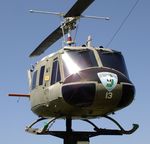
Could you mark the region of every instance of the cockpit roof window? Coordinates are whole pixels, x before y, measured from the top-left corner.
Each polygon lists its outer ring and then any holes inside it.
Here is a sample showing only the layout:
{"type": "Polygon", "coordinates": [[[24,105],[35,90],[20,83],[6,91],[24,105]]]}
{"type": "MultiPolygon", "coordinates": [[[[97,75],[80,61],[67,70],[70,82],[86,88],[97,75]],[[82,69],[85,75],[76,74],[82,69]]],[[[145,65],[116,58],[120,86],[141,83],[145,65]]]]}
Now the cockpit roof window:
{"type": "Polygon", "coordinates": [[[64,69],[64,73],[65,77],[66,77],[74,73],[76,73],[80,71],[81,70],[85,69],[89,67],[93,67],[98,66],[97,62],[95,58],[95,56],[92,50],[81,50],[77,51],[78,50],[74,51],[65,51],[62,55],[63,65],[64,69]]]}
{"type": "Polygon", "coordinates": [[[128,77],[128,73],[126,67],[124,59],[121,53],[119,52],[114,51],[114,52],[105,51],[97,50],[98,53],[102,62],[103,66],[106,67],[112,68],[122,73],[126,76],[128,77]]]}

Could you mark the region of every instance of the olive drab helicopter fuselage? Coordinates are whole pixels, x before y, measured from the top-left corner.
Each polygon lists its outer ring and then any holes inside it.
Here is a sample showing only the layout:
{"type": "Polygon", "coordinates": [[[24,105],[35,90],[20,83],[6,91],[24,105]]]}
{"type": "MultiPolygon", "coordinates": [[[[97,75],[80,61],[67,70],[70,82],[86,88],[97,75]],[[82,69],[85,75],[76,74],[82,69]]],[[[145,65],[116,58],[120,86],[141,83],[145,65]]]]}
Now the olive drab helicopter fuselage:
{"type": "Polygon", "coordinates": [[[39,116],[46,117],[77,117],[75,118],[96,117],[112,113],[129,105],[132,101],[134,97],[135,90],[134,86],[129,79],[126,67],[125,62],[121,53],[110,49],[102,48],[98,48],[82,46],[80,47],[66,46],[57,52],[43,58],[41,61],[37,62],[33,69],[28,71],[30,84],[31,94],[30,93],[31,107],[32,111],[39,116]]]}
{"type": "Polygon", "coordinates": [[[59,27],[52,32],[30,55],[30,57],[37,56],[41,54],[53,44],[62,37],[68,45],[60,47],[62,48],[56,52],[46,56],[28,70],[28,75],[30,94],[8,94],[11,96],[28,97],[31,102],[31,110],[40,118],[33,122],[30,126],[26,127],[26,131],[32,133],[42,135],[52,135],[64,139],[64,144],[81,144],[79,143],[85,144],[89,143],[89,138],[100,135],[115,135],[132,134],[138,128],[138,124],[133,124],[133,128],[130,130],[124,130],[122,126],[115,120],[107,115],[113,114],[117,111],[126,107],[134,100],[135,88],[129,78],[124,59],[121,52],[102,47],[103,46],[97,47],[92,46],[90,37],[85,45],[80,46],[76,46],[72,40],[71,35],[71,31],[76,29],[76,21],[83,17],[109,20],[109,17],[84,16],[80,14],[95,0],[77,0],[73,6],[66,14],[62,13],[40,11],[30,10],[30,12],[34,12],[48,14],[53,14],[58,15],[64,18],[64,20],[59,27]],[[107,129],[99,128],[88,119],[103,117],[108,119],[117,125],[119,129],[107,129]],[[72,131],[72,119],[79,119],[87,122],[94,127],[94,131],[72,131]],[[51,131],[50,128],[56,119],[66,119],[66,131],[51,131]],[[49,120],[43,128],[33,128],[33,126],[43,120],[49,120]],[[68,34],[67,41],[65,39],[65,34],[68,34]]]}

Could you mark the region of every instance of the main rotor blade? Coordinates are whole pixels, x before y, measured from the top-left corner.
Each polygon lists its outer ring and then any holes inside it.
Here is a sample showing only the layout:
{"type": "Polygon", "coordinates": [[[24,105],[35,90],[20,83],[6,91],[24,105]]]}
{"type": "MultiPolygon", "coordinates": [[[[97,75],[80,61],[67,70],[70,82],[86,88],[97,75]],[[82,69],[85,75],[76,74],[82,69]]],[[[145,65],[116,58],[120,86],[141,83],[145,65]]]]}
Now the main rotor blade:
{"type": "Polygon", "coordinates": [[[67,17],[71,17],[80,16],[85,9],[93,2],[95,1],[93,0],[78,0],[68,12],[66,13],[64,17],[66,18],[67,17]]]}
{"type": "Polygon", "coordinates": [[[39,46],[30,54],[30,57],[37,56],[41,54],[50,46],[58,40],[63,36],[61,26],[59,26],[56,30],[51,33],[39,46]]]}

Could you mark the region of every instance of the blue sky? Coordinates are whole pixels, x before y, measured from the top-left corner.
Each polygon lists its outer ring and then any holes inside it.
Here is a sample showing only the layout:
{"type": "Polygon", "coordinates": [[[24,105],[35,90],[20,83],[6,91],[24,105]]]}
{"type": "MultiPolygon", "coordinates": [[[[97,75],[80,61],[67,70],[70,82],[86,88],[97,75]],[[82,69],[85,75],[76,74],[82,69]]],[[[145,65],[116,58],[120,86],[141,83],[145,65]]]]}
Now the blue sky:
{"type": "MultiPolygon", "coordinates": [[[[75,0],[58,0],[52,1],[44,0],[15,0],[11,1],[5,0],[1,0],[0,9],[0,64],[1,68],[0,77],[0,122],[0,143],[31,144],[36,143],[40,144],[47,143],[54,144],[63,142],[59,139],[51,136],[37,136],[29,134],[24,131],[26,125],[27,125],[37,118],[30,110],[30,100],[21,98],[18,103],[18,98],[13,98],[7,97],[7,94],[12,92],[21,93],[29,93],[27,77],[27,69],[38,60],[47,54],[55,51],[61,48],[61,40],[55,44],[41,56],[36,58],[29,58],[28,56],[37,45],[51,32],[60,24],[60,18],[50,15],[32,14],[27,11],[33,9],[66,12],[74,4],[75,0]]],[[[136,89],[136,97],[132,104],[128,107],[116,113],[114,117],[127,129],[131,128],[133,123],[137,123],[141,126],[134,134],[127,136],[101,136],[90,139],[91,144],[97,144],[101,143],[106,144],[110,143],[113,144],[135,144],[148,143],[150,142],[149,137],[150,121],[149,110],[150,98],[149,89],[150,79],[149,75],[150,71],[150,24],[150,0],[140,0],[138,4],[118,34],[109,46],[110,48],[121,51],[125,58],[130,78],[135,85],[136,89]]],[[[80,21],[78,33],[76,41],[78,45],[84,44],[89,34],[93,36],[93,45],[98,46],[102,45],[106,46],[135,2],[135,0],[95,0],[95,2],[83,13],[87,15],[108,16],[112,19],[109,21],[82,19],[80,21]]],[[[87,125],[85,123],[77,121],[74,127],[81,127],[81,129],[87,129],[87,125]]],[[[107,122],[109,121],[102,122],[98,119],[94,122],[99,125],[113,126],[107,122]]],[[[55,126],[61,128],[64,123],[62,121],[58,121],[55,126]]]]}

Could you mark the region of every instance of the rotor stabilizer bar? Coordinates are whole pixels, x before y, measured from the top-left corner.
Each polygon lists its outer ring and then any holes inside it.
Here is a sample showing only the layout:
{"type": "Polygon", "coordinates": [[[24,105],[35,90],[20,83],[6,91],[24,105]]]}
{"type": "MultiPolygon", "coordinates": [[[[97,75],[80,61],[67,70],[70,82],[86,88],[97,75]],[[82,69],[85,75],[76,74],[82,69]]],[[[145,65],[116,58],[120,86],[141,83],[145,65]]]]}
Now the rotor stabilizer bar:
{"type": "Polygon", "coordinates": [[[88,8],[89,5],[93,2],[95,1],[93,0],[78,0],[70,10],[65,14],[66,13],[54,12],[45,11],[35,10],[29,10],[29,12],[33,13],[48,14],[56,15],[64,17],[64,18],[69,17],[76,17],[81,15],[81,12],[82,14],[84,10],[88,8]]]}
{"type": "Polygon", "coordinates": [[[33,13],[46,14],[56,15],[59,16],[64,17],[65,14],[64,13],[54,12],[47,11],[35,10],[29,10],[29,12],[33,13]]]}
{"type": "MultiPolygon", "coordinates": [[[[39,10],[29,10],[29,12],[33,13],[46,14],[55,15],[58,16],[63,17],[66,15],[64,13],[58,12],[45,11],[39,10]]],[[[84,18],[97,19],[110,20],[110,18],[109,17],[99,16],[85,15],[81,15],[76,17],[84,18]]]]}

